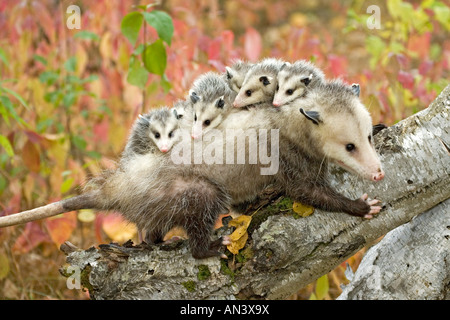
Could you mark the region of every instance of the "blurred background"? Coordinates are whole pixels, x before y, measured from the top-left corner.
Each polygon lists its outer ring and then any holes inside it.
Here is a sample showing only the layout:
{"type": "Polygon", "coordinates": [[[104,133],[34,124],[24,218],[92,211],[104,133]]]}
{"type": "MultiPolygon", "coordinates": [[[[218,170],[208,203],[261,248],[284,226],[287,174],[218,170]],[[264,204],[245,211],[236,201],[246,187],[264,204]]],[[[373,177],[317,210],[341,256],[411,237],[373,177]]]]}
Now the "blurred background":
{"type": "MultiPolygon", "coordinates": [[[[450,68],[450,7],[448,1],[332,1],[171,0],[148,6],[149,2],[127,0],[67,1],[45,0],[0,1],[0,216],[34,208],[77,193],[86,180],[103,169],[113,167],[123,148],[131,125],[138,114],[185,97],[194,79],[200,74],[210,70],[220,72],[236,58],[255,61],[265,57],[278,57],[292,62],[298,59],[312,60],[330,78],[341,78],[350,83],[361,84],[361,98],[371,112],[374,123],[392,124],[427,107],[449,82],[450,68]],[[133,37],[133,19],[122,21],[133,12],[146,18],[133,37]],[[167,34],[167,24],[157,25],[152,18],[168,18],[159,12],[167,12],[174,32],[167,34]],[[76,24],[76,11],[66,11],[71,4],[79,8],[79,29],[69,29],[76,24]],[[153,67],[152,61],[161,61],[153,67]]],[[[116,214],[95,213],[90,210],[83,210],[45,220],[0,230],[0,299],[89,299],[88,293],[81,290],[69,290],[58,270],[66,259],[58,247],[67,240],[84,249],[109,241],[123,242],[131,238],[136,240],[136,229],[116,214]]],[[[337,268],[293,295],[290,299],[334,299],[341,293],[340,284],[346,283],[344,263],[337,268]]],[[[363,249],[347,261],[355,271],[363,254],[363,249]]]]}

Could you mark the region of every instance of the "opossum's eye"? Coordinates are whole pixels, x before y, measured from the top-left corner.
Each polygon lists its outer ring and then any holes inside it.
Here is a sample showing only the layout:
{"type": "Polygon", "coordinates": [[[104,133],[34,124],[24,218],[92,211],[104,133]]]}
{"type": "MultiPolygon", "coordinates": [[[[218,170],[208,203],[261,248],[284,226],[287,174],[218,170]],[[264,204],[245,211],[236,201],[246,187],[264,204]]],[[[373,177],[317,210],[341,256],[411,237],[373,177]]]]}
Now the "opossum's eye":
{"type": "Polygon", "coordinates": [[[160,137],[160,133],[156,132],[155,134],[154,132],[154,137],[157,139],[161,138],[160,137]]]}
{"type": "Polygon", "coordinates": [[[287,90],[286,91],[287,96],[288,95],[292,95],[294,91],[293,89],[289,89],[287,90]]]}
{"type": "Polygon", "coordinates": [[[372,138],[369,134],[368,139],[370,144],[372,142],[372,138]]]}
{"type": "Polygon", "coordinates": [[[197,117],[195,113],[194,117],[194,121],[197,121],[197,117]]]}
{"type": "Polygon", "coordinates": [[[168,135],[169,138],[172,138],[173,136],[173,132],[175,131],[171,131],[168,135]]]}
{"type": "Polygon", "coordinates": [[[279,85],[277,84],[276,91],[277,93],[279,89],[279,85]]]}
{"type": "Polygon", "coordinates": [[[350,143],[346,145],[346,149],[349,153],[350,152],[354,151],[356,147],[355,146],[355,145],[350,143]]]}
{"type": "Polygon", "coordinates": [[[209,126],[211,122],[210,120],[205,120],[204,123],[205,126],[209,126]]]}
{"type": "Polygon", "coordinates": [[[252,95],[252,91],[251,90],[247,90],[245,93],[247,97],[250,97],[252,95]]]}

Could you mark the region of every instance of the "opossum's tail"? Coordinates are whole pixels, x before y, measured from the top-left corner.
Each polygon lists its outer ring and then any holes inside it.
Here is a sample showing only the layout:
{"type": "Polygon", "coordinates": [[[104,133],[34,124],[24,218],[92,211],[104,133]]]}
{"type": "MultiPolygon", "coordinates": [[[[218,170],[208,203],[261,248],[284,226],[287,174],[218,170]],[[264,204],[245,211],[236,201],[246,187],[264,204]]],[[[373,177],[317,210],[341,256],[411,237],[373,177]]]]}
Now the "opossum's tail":
{"type": "Polygon", "coordinates": [[[93,209],[98,208],[96,193],[91,192],[66,199],[37,208],[6,216],[0,218],[0,228],[10,226],[26,223],[28,222],[46,218],[70,211],[84,209],[93,209]]]}

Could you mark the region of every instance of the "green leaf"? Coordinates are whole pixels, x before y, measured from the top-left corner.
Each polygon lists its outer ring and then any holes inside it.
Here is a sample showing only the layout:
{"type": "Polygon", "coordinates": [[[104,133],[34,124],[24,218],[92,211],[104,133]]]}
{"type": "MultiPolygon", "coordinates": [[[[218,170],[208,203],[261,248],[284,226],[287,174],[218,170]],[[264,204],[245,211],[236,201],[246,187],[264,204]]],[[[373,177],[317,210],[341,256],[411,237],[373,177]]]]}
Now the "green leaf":
{"type": "Polygon", "coordinates": [[[76,68],[76,63],[77,65],[76,58],[74,57],[70,57],[64,64],[64,68],[69,72],[75,72],[76,68]]]}
{"type": "Polygon", "coordinates": [[[151,45],[147,46],[143,54],[144,65],[147,70],[151,73],[156,74],[162,76],[165,70],[167,61],[166,51],[162,40],[158,39],[151,45]]]}
{"type": "Polygon", "coordinates": [[[6,57],[4,50],[0,48],[0,60],[4,62],[3,63],[6,65],[9,65],[8,59],[6,57]]]}
{"type": "MultiPolygon", "coordinates": [[[[0,113],[1,113],[3,117],[10,117],[14,118],[17,122],[26,126],[28,126],[24,120],[19,116],[15,110],[14,106],[9,98],[5,96],[0,96],[0,102],[3,107],[0,113]]],[[[6,122],[9,124],[9,121],[6,122]]]]}
{"type": "Polygon", "coordinates": [[[174,32],[174,27],[172,19],[167,13],[162,11],[155,10],[150,12],[144,12],[143,15],[147,23],[156,29],[159,37],[169,45],[171,44],[171,40],[174,32]]]}
{"type": "Polygon", "coordinates": [[[128,83],[129,83],[138,87],[143,90],[147,82],[149,73],[148,72],[143,66],[142,68],[140,61],[136,60],[132,67],[130,69],[127,78],[128,83]]]}
{"type": "Polygon", "coordinates": [[[58,80],[59,76],[58,74],[52,71],[44,71],[46,72],[42,72],[39,76],[39,80],[43,83],[48,84],[46,85],[51,85],[55,83],[58,80]]]}
{"type": "Polygon", "coordinates": [[[139,32],[143,22],[143,17],[141,13],[139,12],[132,12],[128,14],[122,19],[121,26],[121,30],[125,37],[130,41],[133,46],[137,40],[139,32]]]}
{"type": "Polygon", "coordinates": [[[0,134],[0,144],[5,150],[9,157],[10,155],[10,157],[14,156],[14,152],[12,147],[9,141],[6,136],[0,134]]]}
{"type": "Polygon", "coordinates": [[[87,142],[80,136],[73,136],[72,138],[72,142],[78,149],[85,150],[87,145],[87,142]]]}
{"type": "Polygon", "coordinates": [[[5,87],[1,87],[1,89],[14,96],[25,108],[29,110],[30,109],[29,107],[21,96],[12,90],[5,87]]]}
{"type": "Polygon", "coordinates": [[[69,191],[72,186],[73,182],[74,182],[74,178],[67,178],[62,184],[60,190],[61,193],[65,193],[69,191]]]}
{"type": "Polygon", "coordinates": [[[74,35],[74,38],[78,38],[86,40],[100,40],[100,37],[96,34],[93,32],[84,30],[79,32],[74,35]]]}
{"type": "Polygon", "coordinates": [[[33,58],[34,60],[38,61],[44,65],[46,66],[47,64],[47,60],[42,56],[35,54],[34,53],[33,58]]]}
{"type": "Polygon", "coordinates": [[[168,80],[165,74],[161,77],[160,85],[161,83],[162,88],[163,88],[165,93],[167,93],[172,87],[171,83],[168,80]]]}
{"type": "Polygon", "coordinates": [[[329,288],[328,278],[326,274],[325,275],[319,278],[316,282],[316,287],[315,291],[317,299],[319,300],[323,300],[326,296],[328,294],[329,288]]]}

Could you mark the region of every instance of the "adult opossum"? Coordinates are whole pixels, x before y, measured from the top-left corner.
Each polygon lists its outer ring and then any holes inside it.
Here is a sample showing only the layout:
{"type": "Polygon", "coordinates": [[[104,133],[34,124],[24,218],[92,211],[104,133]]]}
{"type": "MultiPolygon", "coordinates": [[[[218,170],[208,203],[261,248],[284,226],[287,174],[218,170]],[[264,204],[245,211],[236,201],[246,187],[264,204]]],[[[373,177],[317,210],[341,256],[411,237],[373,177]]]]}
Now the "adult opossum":
{"type": "MultiPolygon", "coordinates": [[[[149,154],[138,154],[121,164],[117,170],[107,172],[89,183],[84,194],[39,208],[14,215],[0,218],[0,227],[34,220],[69,211],[87,208],[119,211],[130,221],[136,223],[139,229],[147,231],[152,242],[158,242],[169,229],[178,225],[186,228],[192,253],[196,259],[222,255],[216,248],[222,243],[228,243],[227,238],[211,242],[213,226],[219,214],[227,212],[230,205],[253,199],[267,184],[275,184],[294,200],[328,211],[345,212],[352,215],[370,218],[382,209],[376,205],[378,200],[369,201],[367,195],[355,200],[347,198],[333,190],[328,184],[325,169],[328,162],[332,162],[371,181],[379,181],[385,176],[371,141],[372,127],[370,115],[350,87],[338,81],[320,84],[308,92],[304,99],[299,99],[296,105],[253,109],[231,114],[225,120],[223,134],[227,136],[229,130],[240,129],[244,133],[254,129],[264,133],[269,129],[272,136],[281,138],[268,140],[264,134],[256,134],[256,145],[271,149],[271,156],[279,154],[277,159],[279,166],[270,174],[260,174],[267,164],[261,156],[255,162],[206,164],[187,161],[183,163],[174,161],[183,149],[192,160],[196,155],[191,139],[183,139],[169,151],[170,157],[164,157],[159,162],[152,161],[149,154]]],[[[216,139],[205,141],[197,141],[204,150],[226,150],[229,141],[216,139]]],[[[248,159],[251,155],[249,148],[252,144],[249,138],[243,145],[233,145],[233,151],[238,155],[243,152],[248,159]]]]}

